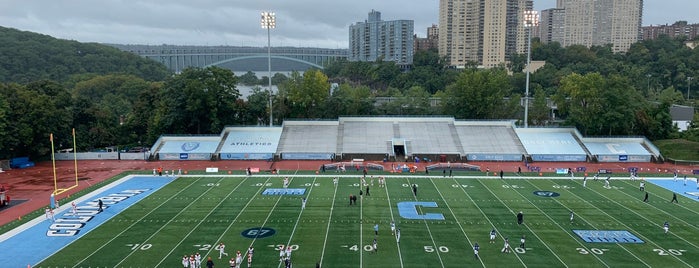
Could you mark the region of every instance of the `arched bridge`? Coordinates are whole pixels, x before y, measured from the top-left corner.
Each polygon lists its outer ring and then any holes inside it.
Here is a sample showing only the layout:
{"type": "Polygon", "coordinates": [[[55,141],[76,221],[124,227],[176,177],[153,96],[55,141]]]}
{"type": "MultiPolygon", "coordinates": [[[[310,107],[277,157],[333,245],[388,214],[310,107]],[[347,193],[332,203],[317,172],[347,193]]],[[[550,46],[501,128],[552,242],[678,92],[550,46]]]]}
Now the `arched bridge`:
{"type": "MultiPolygon", "coordinates": [[[[112,46],[124,51],[130,52],[162,63],[174,72],[179,72],[188,67],[199,67],[218,66],[238,72],[255,71],[267,71],[268,52],[266,47],[244,47],[222,46],[184,46],[162,45],[157,46],[145,45],[123,45],[109,44],[112,46]]],[[[317,68],[321,69],[330,62],[337,59],[347,59],[348,49],[307,48],[285,47],[271,47],[272,71],[301,71],[311,68],[317,68]]]]}

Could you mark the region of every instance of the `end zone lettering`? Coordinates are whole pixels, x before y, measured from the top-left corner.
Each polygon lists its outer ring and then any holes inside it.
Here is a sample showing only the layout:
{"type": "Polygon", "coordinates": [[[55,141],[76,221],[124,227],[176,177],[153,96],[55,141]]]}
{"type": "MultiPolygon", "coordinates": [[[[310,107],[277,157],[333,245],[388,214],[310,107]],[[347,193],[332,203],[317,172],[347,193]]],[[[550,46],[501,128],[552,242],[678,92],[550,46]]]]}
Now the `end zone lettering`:
{"type": "Polygon", "coordinates": [[[126,190],[116,193],[96,198],[87,202],[83,203],[76,207],[76,212],[74,213],[69,210],[60,217],[56,219],[54,223],[49,226],[49,230],[47,231],[46,235],[50,237],[64,237],[77,235],[82,228],[99,213],[99,200],[102,200],[103,204],[102,209],[106,209],[110,206],[118,203],[131,197],[143,193],[152,189],[136,189],[134,190],[126,190]]]}

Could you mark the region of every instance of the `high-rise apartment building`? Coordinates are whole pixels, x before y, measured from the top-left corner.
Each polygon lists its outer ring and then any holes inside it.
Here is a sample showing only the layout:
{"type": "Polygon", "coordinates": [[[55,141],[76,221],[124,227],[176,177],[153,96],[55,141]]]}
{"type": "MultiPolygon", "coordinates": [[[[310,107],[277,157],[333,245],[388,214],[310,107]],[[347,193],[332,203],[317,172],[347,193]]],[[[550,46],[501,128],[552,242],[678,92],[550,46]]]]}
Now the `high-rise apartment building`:
{"type": "Polygon", "coordinates": [[[350,25],[349,30],[349,54],[348,56],[350,61],[374,61],[381,59],[384,61],[392,61],[399,65],[412,65],[414,45],[413,41],[414,35],[414,22],[411,20],[404,20],[382,21],[380,12],[372,10],[369,14],[368,20],[350,25]]]}
{"type": "Polygon", "coordinates": [[[613,52],[626,52],[632,44],[638,41],[641,36],[641,24],[643,4],[643,0],[558,0],[556,8],[542,11],[542,19],[541,36],[543,42],[559,42],[562,46],[581,45],[589,47],[595,45],[601,46],[611,44],[613,52]]]}
{"type": "Polygon", "coordinates": [[[523,15],[525,10],[531,10],[533,6],[532,0],[440,0],[439,13],[439,54],[447,57],[451,66],[460,67],[473,64],[487,68],[494,67],[507,62],[513,54],[526,52],[527,32],[523,25],[523,15]]]}
{"type": "Polygon", "coordinates": [[[685,36],[688,40],[692,40],[699,36],[699,24],[690,24],[686,21],[678,21],[670,25],[654,25],[646,26],[642,27],[642,40],[650,40],[658,38],[661,35],[666,35],[672,38],[681,36],[685,36]]]}
{"type": "Polygon", "coordinates": [[[427,38],[420,38],[416,36],[414,38],[414,52],[421,51],[419,50],[424,50],[437,49],[438,45],[438,27],[436,24],[432,24],[432,26],[427,28],[427,38]]]}

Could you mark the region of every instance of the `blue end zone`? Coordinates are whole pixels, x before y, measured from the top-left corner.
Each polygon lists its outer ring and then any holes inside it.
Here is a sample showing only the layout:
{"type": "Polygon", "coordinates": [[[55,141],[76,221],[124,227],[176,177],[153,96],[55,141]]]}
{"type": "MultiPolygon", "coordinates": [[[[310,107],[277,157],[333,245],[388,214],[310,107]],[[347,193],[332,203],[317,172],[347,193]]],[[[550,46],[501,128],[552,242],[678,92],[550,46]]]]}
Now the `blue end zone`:
{"type": "MultiPolygon", "coordinates": [[[[675,182],[672,178],[664,179],[647,179],[647,181],[664,188],[676,193],[697,201],[699,201],[699,186],[698,186],[695,178],[688,178],[685,186],[684,180],[681,176],[675,182]]],[[[668,201],[671,200],[672,196],[668,196],[668,201]]]]}
{"type": "Polygon", "coordinates": [[[5,256],[13,256],[3,260],[3,267],[24,267],[30,263],[32,267],[99,226],[124,210],[171,182],[174,178],[150,176],[146,177],[133,177],[111,188],[91,196],[80,203],[76,203],[78,213],[72,214],[69,204],[64,204],[61,212],[55,215],[56,223],[49,220],[42,220],[43,216],[32,226],[0,242],[0,251],[5,256]],[[98,198],[103,200],[103,211],[99,212],[96,207],[98,198]]]}
{"type": "Polygon", "coordinates": [[[621,230],[573,230],[573,232],[586,242],[591,243],[634,243],[639,244],[644,243],[644,241],[627,231],[621,230]]]}
{"type": "Polygon", "coordinates": [[[304,195],[306,190],[305,188],[266,188],[262,193],[262,195],[304,195]]]}

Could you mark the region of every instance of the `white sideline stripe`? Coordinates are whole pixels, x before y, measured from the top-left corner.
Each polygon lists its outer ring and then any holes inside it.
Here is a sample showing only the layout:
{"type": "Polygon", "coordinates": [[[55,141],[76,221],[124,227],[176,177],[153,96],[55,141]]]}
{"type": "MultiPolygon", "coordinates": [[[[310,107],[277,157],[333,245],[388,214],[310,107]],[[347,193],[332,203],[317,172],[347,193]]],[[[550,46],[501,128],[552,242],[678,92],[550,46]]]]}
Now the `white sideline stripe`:
{"type": "Polygon", "coordinates": [[[332,218],[332,215],[334,211],[335,200],[337,192],[337,189],[339,185],[339,178],[338,181],[338,185],[334,185],[334,191],[332,204],[330,210],[326,232],[323,244],[323,248],[321,253],[320,264],[322,268],[323,266],[323,260],[326,247],[327,243],[327,239],[329,234],[329,230],[332,218]]]}
{"type": "Polygon", "coordinates": [[[88,255],[73,266],[76,267],[83,262],[89,258],[110,243],[137,224],[142,220],[158,209],[166,203],[177,196],[181,193],[186,190],[200,180],[195,180],[186,187],[183,187],[178,193],[173,195],[169,198],[140,218],[134,222],[126,228],[125,228],[118,234],[113,237],[108,241],[88,255]]]}
{"type": "MultiPolygon", "coordinates": [[[[134,177],[140,177],[143,175],[129,175],[97,189],[72,201],[73,202],[80,203],[89,199],[91,199],[100,194],[130,179],[134,177]]],[[[5,233],[0,236],[0,243],[1,243],[10,238],[46,220],[45,215],[41,214],[35,218],[5,233]]],[[[62,212],[70,209],[70,205],[64,205],[55,210],[55,214],[58,214],[62,212]]]]}
{"type": "MultiPolygon", "coordinates": [[[[675,206],[678,206],[683,208],[696,215],[699,215],[699,212],[697,212],[693,210],[678,203],[676,203],[675,206]]],[[[672,217],[684,222],[690,226],[694,228],[699,229],[699,227],[697,227],[693,225],[687,223],[683,220],[674,216],[675,215],[670,214],[672,217]]],[[[649,195],[655,196],[659,197],[657,198],[664,199],[660,195],[652,193],[649,195]]],[[[673,190],[669,189],[663,187],[658,185],[659,188],[662,188],[671,192],[675,192],[673,190]]],[[[626,182],[623,183],[633,186],[631,187],[634,187],[634,185],[629,182],[624,181],[626,182]]],[[[697,190],[698,192],[699,190],[699,189],[697,190]]]]}
{"type": "MultiPolygon", "coordinates": [[[[395,224],[395,220],[390,199],[390,198],[386,183],[383,188],[384,188],[386,193],[387,199],[389,206],[390,213],[392,222],[395,224]]],[[[404,267],[401,250],[400,247],[400,242],[399,244],[398,240],[394,239],[396,242],[396,244],[400,261],[401,268],[403,268],[404,267]]],[[[398,230],[397,226],[396,229],[397,230],[398,230]]]]}
{"type": "MultiPolygon", "coordinates": [[[[542,239],[526,224],[524,225],[530,232],[536,236],[536,237],[565,267],[569,267],[548,245],[549,244],[544,243],[542,239]]],[[[543,214],[547,217],[553,222],[561,229],[575,240],[579,244],[584,248],[588,249],[578,241],[575,238],[559,225],[544,212],[532,203],[532,202],[525,198],[531,204],[535,207],[543,214]]],[[[513,210],[506,204],[484,184],[482,182],[478,181],[482,186],[486,189],[507,208],[511,211],[513,210]]],[[[599,257],[595,256],[600,261],[599,257]]],[[[514,189],[511,186],[510,189],[514,189]]],[[[603,261],[601,262],[606,265],[603,261]]]]}
{"type": "MultiPolygon", "coordinates": [[[[659,225],[656,223],[654,223],[649,220],[645,217],[628,208],[602,194],[595,190],[590,187],[586,187],[589,189],[593,191],[599,195],[607,199],[629,211],[643,219],[655,225],[659,225]]],[[[664,248],[658,245],[658,244],[644,236],[639,232],[636,232],[639,238],[642,238],[656,246],[658,248],[665,250],[664,248]]],[[[671,255],[676,259],[683,263],[689,267],[694,267],[681,259],[677,256],[672,254],[669,255],[671,255]]],[[[696,247],[696,246],[673,233],[671,234],[674,235],[684,241],[696,247]]],[[[630,230],[634,230],[634,229],[627,226],[630,230]]]]}
{"type": "MultiPolygon", "coordinates": [[[[301,217],[305,209],[301,209],[298,216],[291,233],[289,239],[286,244],[287,246],[291,244],[292,239],[294,235],[301,217]]],[[[314,177],[313,181],[310,188],[309,189],[307,196],[310,196],[311,193],[315,184],[316,178],[314,177]]],[[[282,265],[281,261],[278,265],[278,267],[281,267],[281,263],[282,265]]]]}
{"type": "Polygon", "coordinates": [[[188,238],[203,222],[204,224],[204,219],[208,218],[211,214],[225,202],[243,183],[247,181],[247,178],[242,179],[239,184],[233,189],[223,198],[221,200],[216,206],[211,209],[209,213],[205,216],[183,237],[182,238],[165,256],[165,257],[161,259],[161,261],[157,264],[154,266],[159,267],[162,263],[162,262],[169,258],[176,248],[182,244],[186,238],[188,238]]]}
{"type": "MultiPolygon", "coordinates": [[[[363,266],[363,244],[364,246],[363,237],[363,195],[360,195],[360,229],[359,227],[360,235],[360,240],[358,244],[360,247],[359,252],[360,250],[360,262],[359,267],[362,268],[363,266]]],[[[361,192],[363,186],[361,177],[359,180],[359,186],[361,192]]]]}
{"type": "MultiPolygon", "coordinates": [[[[495,227],[495,225],[490,219],[472,198],[466,191],[463,187],[459,187],[474,205],[481,213],[484,217],[496,231],[496,232],[501,234],[497,227],[495,227]]],[[[527,266],[519,256],[520,255],[515,252],[516,257],[524,267],[528,267],[527,266]]],[[[457,178],[452,179],[455,183],[460,184],[456,179],[457,178]]],[[[499,235],[503,241],[504,241],[504,236],[500,235],[499,235]]]]}
{"type": "MultiPolygon", "coordinates": [[[[461,224],[458,218],[454,212],[449,205],[446,198],[445,199],[443,195],[433,180],[430,179],[430,181],[435,188],[442,199],[445,203],[450,212],[451,213],[460,229],[467,240],[469,244],[471,249],[473,249],[473,244],[466,233],[461,224]]],[[[485,268],[485,264],[482,259],[482,258],[479,257],[478,259],[485,268]]]]}
{"type": "MultiPolygon", "coordinates": [[[[171,219],[164,224],[157,230],[140,244],[145,244],[155,236],[172,222],[172,219],[176,219],[179,215],[183,214],[188,208],[196,203],[196,201],[203,197],[210,191],[215,188],[213,187],[209,187],[209,189],[208,189],[201,194],[195,199],[186,206],[171,219]]],[[[118,267],[127,259],[133,254],[138,251],[132,250],[131,252],[121,259],[118,263],[114,265],[114,267],[118,267]]],[[[218,182],[219,183],[225,178],[220,178],[218,182]]]]}
{"type": "MultiPolygon", "coordinates": [[[[577,198],[588,204],[590,207],[594,207],[609,217],[620,223],[625,226],[627,225],[625,225],[615,218],[593,205],[588,201],[573,193],[570,189],[566,188],[564,189],[577,198]]],[[[619,246],[625,251],[641,262],[648,267],[652,267],[650,265],[645,262],[640,258],[634,254],[625,247],[624,247],[622,243],[614,243],[619,246]]],[[[586,222],[587,224],[596,228],[594,224],[587,220],[582,216],[578,214],[575,214],[576,216],[586,222]]],[[[573,211],[568,207],[566,206],[561,202],[554,198],[554,200],[569,211],[573,211]]],[[[536,188],[538,187],[528,181],[526,182],[537,189],[536,188]]]]}
{"type": "MultiPolygon", "coordinates": [[[[422,220],[428,232],[432,242],[432,244],[435,248],[439,248],[438,247],[431,232],[431,230],[428,224],[426,219],[424,219],[422,220]]],[[[445,268],[439,249],[434,251],[436,252],[440,262],[442,268],[445,268]]],[[[410,183],[410,179],[406,177],[406,181],[407,181],[409,186],[413,184],[410,183]]],[[[413,195],[413,199],[416,201],[418,201],[416,195],[413,195]]],[[[421,211],[421,208],[417,208],[420,209],[421,211]]]]}

